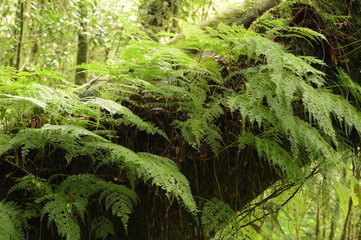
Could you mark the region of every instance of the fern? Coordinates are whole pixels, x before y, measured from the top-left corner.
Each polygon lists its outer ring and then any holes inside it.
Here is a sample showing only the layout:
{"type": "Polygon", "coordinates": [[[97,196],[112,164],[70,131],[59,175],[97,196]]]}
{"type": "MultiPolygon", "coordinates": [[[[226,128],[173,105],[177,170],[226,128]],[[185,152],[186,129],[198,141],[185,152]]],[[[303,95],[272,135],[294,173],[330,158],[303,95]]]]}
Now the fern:
{"type": "Polygon", "coordinates": [[[104,200],[105,205],[107,209],[112,208],[112,214],[121,218],[124,228],[127,229],[127,223],[129,218],[128,214],[132,213],[133,206],[137,204],[138,198],[135,192],[129,189],[124,186],[104,181],[92,175],[82,175],[78,175],[70,176],[59,186],[59,191],[70,194],[73,200],[72,205],[75,211],[81,218],[84,222],[84,214],[89,201],[90,197],[96,193],[100,192],[99,201],[104,200]]]}
{"type": "Polygon", "coordinates": [[[345,89],[345,93],[343,94],[348,100],[350,97],[350,93],[352,97],[353,96],[354,99],[356,99],[357,106],[360,107],[361,105],[361,86],[352,80],[343,69],[339,68],[338,71],[338,79],[340,80],[340,84],[339,84],[341,88],[345,89]]]}
{"type": "Polygon", "coordinates": [[[93,104],[99,106],[107,110],[111,115],[118,114],[119,114],[123,117],[119,119],[114,120],[116,124],[120,124],[122,123],[126,125],[136,126],[139,130],[142,130],[147,132],[148,133],[153,134],[157,133],[161,135],[167,139],[167,137],[163,130],[162,130],[157,127],[152,123],[143,121],[142,119],[133,113],[127,108],[113,101],[105,99],[97,98],[95,99],[91,99],[87,101],[91,104],[93,104]]]}
{"type": "Polygon", "coordinates": [[[109,235],[114,235],[114,227],[112,223],[109,219],[103,217],[99,217],[92,220],[92,221],[90,230],[94,233],[94,237],[97,239],[102,239],[102,240],[106,239],[109,235]]]}
{"type": "Polygon", "coordinates": [[[262,137],[254,135],[250,133],[246,133],[245,136],[240,136],[239,138],[240,148],[243,148],[242,144],[243,145],[253,146],[257,151],[259,157],[266,159],[274,166],[276,170],[280,170],[279,176],[284,174],[294,181],[300,180],[304,180],[303,178],[304,174],[299,161],[298,163],[298,159],[293,156],[281,146],[279,141],[273,137],[273,133],[270,134],[264,133],[262,137]]]}
{"type": "Polygon", "coordinates": [[[36,196],[40,196],[47,195],[52,193],[52,188],[51,186],[45,179],[37,177],[31,174],[32,175],[27,175],[18,180],[18,182],[14,185],[11,188],[8,192],[8,194],[10,194],[14,191],[24,190],[29,191],[34,191],[36,196]]]}
{"type": "MultiPolygon", "coordinates": [[[[193,109],[190,110],[189,114],[189,118],[184,122],[178,121],[174,121],[173,124],[181,129],[182,135],[185,139],[193,148],[198,149],[203,141],[207,143],[211,148],[212,151],[216,154],[220,153],[221,146],[220,142],[222,138],[218,127],[214,125],[214,120],[223,114],[223,110],[221,106],[223,99],[206,104],[205,106],[199,105],[195,105],[193,109]]],[[[198,99],[195,101],[199,102],[198,99]]]]}
{"type": "Polygon", "coordinates": [[[10,192],[17,190],[35,190],[36,195],[35,202],[40,203],[45,202],[42,211],[42,217],[48,215],[48,223],[54,222],[57,227],[59,234],[69,239],[80,239],[80,227],[78,219],[82,220],[83,224],[85,220],[84,216],[91,201],[91,197],[95,196],[99,192],[99,201],[104,201],[106,209],[112,209],[112,214],[121,218],[124,228],[127,229],[127,224],[129,217],[133,210],[133,206],[138,203],[138,197],[135,192],[129,189],[124,186],[105,181],[93,175],[82,174],[69,176],[58,186],[50,185],[49,181],[30,175],[20,179],[18,184],[13,187],[10,192]]]}
{"type": "Polygon", "coordinates": [[[168,194],[172,194],[180,201],[181,201],[188,210],[194,214],[197,210],[196,205],[191,193],[188,181],[180,172],[176,164],[169,159],[147,153],[136,153],[122,146],[106,142],[100,143],[89,142],[88,148],[94,150],[93,154],[101,164],[111,164],[118,163],[120,166],[124,165],[129,172],[145,181],[151,180],[156,185],[165,190],[168,194]],[[105,149],[109,154],[105,155],[103,154],[99,155],[99,152],[104,152],[105,149]]]}
{"type": "Polygon", "coordinates": [[[67,160],[73,157],[79,156],[81,154],[82,144],[81,142],[91,139],[96,139],[100,141],[108,141],[92,132],[78,126],[66,125],[61,125],[57,126],[51,125],[46,125],[40,129],[28,129],[21,132],[12,138],[0,154],[4,154],[6,152],[17,148],[21,148],[22,158],[24,160],[30,150],[34,149],[38,149],[44,152],[46,144],[52,144],[56,148],[61,148],[66,149],[67,153],[65,157],[67,160]]]}
{"type": "MultiPolygon", "coordinates": [[[[233,110],[239,110],[244,123],[248,119],[252,125],[255,121],[263,131],[272,131],[282,138],[286,138],[290,142],[292,155],[289,159],[298,159],[305,146],[309,154],[309,158],[314,160],[325,157],[332,161],[340,161],[338,153],[330,146],[329,138],[337,145],[339,145],[333,123],[333,119],[337,119],[340,123],[347,122],[348,133],[354,126],[359,133],[361,120],[360,115],[356,109],[340,96],[331,93],[321,88],[325,84],[324,74],[309,64],[320,62],[311,58],[300,58],[285,51],[281,45],[238,26],[231,27],[219,25],[218,30],[208,29],[211,35],[220,37],[236,55],[244,55],[259,63],[254,67],[250,67],[243,72],[246,78],[245,89],[234,93],[228,100],[228,107],[233,110]],[[294,104],[297,99],[302,99],[308,119],[303,117],[302,112],[298,117],[294,111],[294,104]],[[319,132],[320,128],[328,137],[319,132]],[[317,127],[312,126],[314,123],[317,127]]],[[[277,159],[277,155],[288,156],[284,154],[288,150],[276,145],[265,148],[264,142],[259,139],[254,147],[258,150],[260,155],[268,159],[272,162],[277,159]],[[262,154],[265,149],[278,149],[284,153],[278,152],[262,154]]],[[[292,166],[286,159],[280,165],[282,169],[290,174],[297,169],[297,161],[292,166]],[[281,165],[286,166],[284,169],[281,165]]]]}
{"type": "Polygon", "coordinates": [[[220,200],[216,198],[212,198],[211,200],[207,201],[202,210],[201,222],[206,235],[207,237],[216,236],[211,239],[220,239],[220,237],[225,235],[226,228],[236,217],[236,213],[231,209],[229,205],[220,200]]]}
{"type": "Polygon", "coordinates": [[[2,240],[21,240],[25,239],[25,236],[23,230],[23,219],[22,212],[19,208],[17,204],[14,202],[9,201],[7,202],[3,200],[4,201],[0,201],[0,233],[1,231],[0,238],[2,240]]]}
{"type": "Polygon", "coordinates": [[[129,217],[133,210],[133,206],[138,202],[138,198],[136,194],[131,190],[122,185],[110,184],[104,184],[104,188],[102,192],[99,197],[99,200],[104,200],[105,206],[107,209],[111,209],[113,215],[120,217],[124,227],[127,231],[127,225],[129,217]]]}
{"type": "Polygon", "coordinates": [[[7,94],[0,94],[0,96],[5,97],[6,97],[5,99],[3,98],[2,97],[3,102],[4,100],[6,101],[6,98],[9,98],[14,100],[17,101],[26,101],[31,103],[35,105],[44,109],[47,107],[46,103],[42,102],[37,99],[28,97],[16,96],[11,95],[7,94]]]}
{"type": "Polygon", "coordinates": [[[168,192],[173,194],[180,200],[182,200],[186,207],[192,212],[196,212],[196,207],[190,191],[189,184],[185,177],[179,171],[175,164],[168,159],[159,157],[154,155],[141,154],[137,154],[128,149],[118,145],[110,143],[105,139],[81,127],[64,125],[58,126],[47,125],[40,129],[31,129],[21,132],[11,139],[1,154],[13,149],[21,147],[22,157],[24,159],[31,149],[36,149],[43,150],[48,143],[57,148],[63,149],[67,151],[65,157],[68,161],[73,157],[84,155],[88,155],[100,158],[100,163],[105,164],[116,162],[124,164],[130,171],[136,173],[137,177],[142,177],[147,180],[152,178],[154,184],[158,185],[168,192]],[[95,150],[99,153],[94,152],[95,150]],[[109,159],[103,158],[108,157],[109,159]]]}
{"type": "Polygon", "coordinates": [[[42,213],[42,218],[46,213],[48,217],[48,226],[52,221],[56,224],[59,235],[66,238],[68,240],[78,240],[81,236],[79,224],[76,218],[73,214],[72,204],[68,201],[66,196],[59,196],[55,195],[53,200],[49,201],[44,205],[42,213]]]}

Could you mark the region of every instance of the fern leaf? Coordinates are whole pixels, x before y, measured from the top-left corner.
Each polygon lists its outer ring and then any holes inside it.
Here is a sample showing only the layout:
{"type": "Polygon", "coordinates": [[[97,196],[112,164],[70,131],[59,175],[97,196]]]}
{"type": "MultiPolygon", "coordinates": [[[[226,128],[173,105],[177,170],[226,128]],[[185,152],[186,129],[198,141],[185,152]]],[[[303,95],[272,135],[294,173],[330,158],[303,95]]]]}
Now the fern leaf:
{"type": "Polygon", "coordinates": [[[114,235],[114,227],[111,221],[108,219],[104,217],[99,217],[92,220],[90,230],[94,233],[94,237],[97,239],[102,239],[102,240],[106,239],[109,235],[114,235]]]}
{"type": "Polygon", "coordinates": [[[230,206],[224,202],[216,198],[212,198],[211,200],[207,201],[202,210],[201,222],[205,233],[209,237],[217,234],[224,235],[222,232],[226,226],[236,219],[236,213],[232,210],[230,206]]]}
{"type": "Polygon", "coordinates": [[[21,240],[25,239],[25,236],[23,230],[23,224],[22,219],[23,221],[22,213],[16,203],[12,202],[5,202],[4,200],[0,202],[0,240],[21,240]]]}
{"type": "Polygon", "coordinates": [[[64,237],[68,240],[79,240],[81,236],[80,233],[80,229],[79,224],[76,218],[72,213],[73,209],[71,203],[66,200],[66,196],[56,196],[53,200],[46,203],[43,208],[42,215],[42,219],[46,214],[48,217],[48,226],[52,222],[54,222],[57,228],[57,230],[60,236],[64,237]]]}
{"type": "Polygon", "coordinates": [[[37,177],[31,174],[20,178],[14,186],[12,186],[8,192],[8,194],[10,194],[14,191],[24,190],[29,191],[30,191],[34,190],[37,195],[39,196],[46,195],[52,193],[52,188],[51,186],[45,179],[37,177]]]}
{"type": "Polygon", "coordinates": [[[99,201],[104,200],[106,208],[111,210],[113,215],[120,217],[124,227],[126,231],[127,230],[129,215],[133,212],[133,207],[138,201],[138,197],[135,192],[128,188],[124,186],[111,183],[104,183],[104,188],[99,197],[99,201]]]}
{"type": "MultiPolygon", "coordinates": [[[[31,103],[41,108],[45,109],[47,106],[47,104],[37,99],[29,97],[19,96],[15,96],[8,94],[0,94],[0,96],[1,96],[13,99],[19,101],[26,101],[31,103]]],[[[2,101],[3,99],[0,98],[2,101]]]]}
{"type": "Polygon", "coordinates": [[[47,144],[51,144],[57,148],[62,148],[66,150],[67,152],[66,160],[72,156],[77,156],[81,154],[82,146],[82,141],[90,140],[95,139],[99,141],[107,141],[107,140],[90,131],[87,130],[79,126],[69,125],[45,125],[39,129],[27,129],[22,131],[16,135],[8,142],[4,148],[4,151],[8,151],[16,148],[21,147],[22,151],[21,150],[23,160],[31,149],[39,149],[41,152],[47,144]]]}
{"type": "Polygon", "coordinates": [[[89,142],[89,148],[93,149],[95,154],[94,145],[102,153],[105,149],[111,153],[105,158],[104,154],[99,157],[100,164],[112,164],[116,163],[126,167],[127,170],[140,178],[144,178],[144,181],[151,180],[156,185],[160,187],[170,194],[172,194],[180,201],[181,201],[190,212],[195,213],[197,210],[195,202],[192,196],[188,180],[180,172],[176,164],[172,160],[151,154],[147,153],[136,153],[122,146],[111,143],[99,143],[89,142]]]}
{"type": "Polygon", "coordinates": [[[116,120],[116,123],[120,124],[122,123],[126,125],[135,126],[139,129],[148,133],[153,134],[157,133],[168,139],[164,131],[155,126],[153,123],[143,121],[139,116],[135,115],[132,111],[125,107],[113,101],[105,99],[97,98],[96,99],[92,99],[88,101],[89,103],[97,105],[107,110],[110,114],[115,115],[113,114],[118,114],[122,115],[122,118],[116,120]]]}

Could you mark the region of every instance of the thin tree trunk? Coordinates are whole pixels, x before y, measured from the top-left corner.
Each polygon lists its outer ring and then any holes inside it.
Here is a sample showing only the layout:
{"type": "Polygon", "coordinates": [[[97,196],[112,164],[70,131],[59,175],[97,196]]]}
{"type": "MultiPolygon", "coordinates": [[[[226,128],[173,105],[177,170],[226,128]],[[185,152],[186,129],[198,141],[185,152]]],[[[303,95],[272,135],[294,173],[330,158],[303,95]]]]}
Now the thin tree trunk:
{"type": "MultiPolygon", "coordinates": [[[[80,29],[78,33],[78,43],[77,52],[76,65],[86,64],[87,60],[87,54],[88,50],[87,39],[85,33],[87,29],[87,24],[85,20],[87,17],[87,12],[86,5],[83,3],[79,3],[79,7],[80,29]]],[[[77,68],[75,74],[75,84],[80,85],[87,83],[86,78],[87,76],[84,68],[77,68]]]]}
{"type": "Polygon", "coordinates": [[[334,232],[335,229],[334,220],[332,220],[330,228],[329,240],[333,240],[334,239],[335,231],[334,232]]]}
{"type": "Polygon", "coordinates": [[[319,240],[320,238],[320,205],[318,201],[317,206],[316,222],[315,233],[315,240],[319,240]]]}
{"type": "Polygon", "coordinates": [[[351,223],[352,216],[353,204],[352,200],[350,197],[349,203],[348,212],[344,223],[343,230],[340,240],[348,240],[349,232],[349,226],[351,223]]]}
{"type": "Polygon", "coordinates": [[[18,2],[19,9],[18,16],[18,17],[20,28],[18,41],[17,45],[16,56],[15,68],[18,70],[20,70],[21,54],[23,38],[24,24],[24,1],[20,0],[18,2]]]}

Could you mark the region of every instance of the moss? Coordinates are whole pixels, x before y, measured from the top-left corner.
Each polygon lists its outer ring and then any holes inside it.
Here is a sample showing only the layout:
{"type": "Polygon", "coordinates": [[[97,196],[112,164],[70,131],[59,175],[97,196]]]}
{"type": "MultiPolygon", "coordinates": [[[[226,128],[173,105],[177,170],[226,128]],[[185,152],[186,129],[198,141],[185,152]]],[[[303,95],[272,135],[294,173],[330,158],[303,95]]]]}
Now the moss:
{"type": "Polygon", "coordinates": [[[233,7],[222,12],[213,18],[201,23],[201,27],[206,27],[204,26],[215,28],[222,22],[223,24],[230,25],[236,24],[237,25],[243,25],[247,27],[258,17],[265,12],[271,8],[276,6],[282,1],[278,0],[247,0],[242,4],[240,4],[233,7]]]}

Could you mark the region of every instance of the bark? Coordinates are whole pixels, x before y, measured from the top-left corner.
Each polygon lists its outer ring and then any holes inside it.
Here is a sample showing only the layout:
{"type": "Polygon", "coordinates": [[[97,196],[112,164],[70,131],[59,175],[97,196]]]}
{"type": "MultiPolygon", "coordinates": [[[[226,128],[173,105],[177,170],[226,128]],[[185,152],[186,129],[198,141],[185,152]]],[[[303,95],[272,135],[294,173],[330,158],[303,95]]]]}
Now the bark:
{"type": "MultiPolygon", "coordinates": [[[[232,24],[240,25],[244,25],[246,28],[250,26],[253,21],[255,20],[265,12],[278,5],[282,0],[244,0],[246,1],[222,12],[210,19],[199,23],[200,28],[204,29],[207,27],[216,28],[220,22],[227,25],[234,25],[232,24]]],[[[169,41],[168,44],[172,44],[185,37],[183,32],[174,38],[169,41]]]]}
{"type": "Polygon", "coordinates": [[[278,0],[247,0],[243,3],[235,6],[222,12],[214,17],[199,24],[201,28],[207,27],[216,28],[219,23],[222,23],[228,25],[234,25],[232,24],[240,25],[244,25],[246,28],[250,26],[250,24],[266,11],[278,5],[282,1],[278,0]]]}
{"type": "Polygon", "coordinates": [[[21,54],[23,38],[24,24],[24,1],[20,0],[19,0],[18,4],[19,8],[18,18],[19,22],[19,28],[20,28],[19,32],[19,36],[17,46],[16,58],[15,67],[18,70],[20,70],[21,54]]]}
{"type": "MultiPolygon", "coordinates": [[[[78,43],[77,50],[76,65],[79,65],[87,63],[87,56],[88,48],[87,39],[85,33],[87,30],[87,24],[85,20],[87,17],[87,12],[86,5],[83,4],[85,3],[80,3],[79,6],[80,29],[78,33],[78,43]]],[[[86,77],[87,79],[87,75],[84,68],[77,68],[75,74],[75,84],[80,85],[84,84],[87,82],[86,77]]]]}

